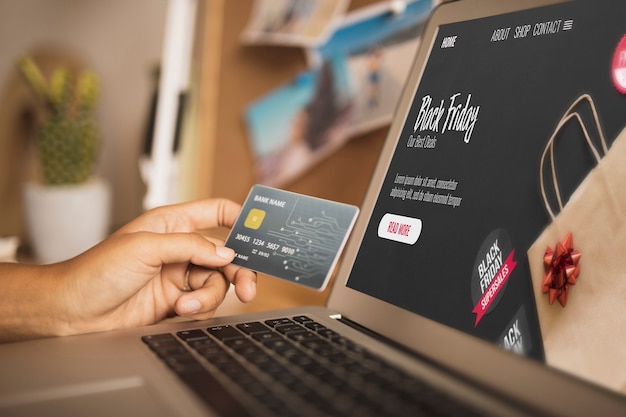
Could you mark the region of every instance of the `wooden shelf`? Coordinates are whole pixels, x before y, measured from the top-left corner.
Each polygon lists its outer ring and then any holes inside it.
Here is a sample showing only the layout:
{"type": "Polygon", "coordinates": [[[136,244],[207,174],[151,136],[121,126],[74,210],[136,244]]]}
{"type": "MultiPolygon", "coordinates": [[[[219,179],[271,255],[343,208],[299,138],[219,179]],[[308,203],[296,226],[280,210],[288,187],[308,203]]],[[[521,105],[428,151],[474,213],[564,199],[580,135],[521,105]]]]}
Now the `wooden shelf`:
{"type": "MultiPolygon", "coordinates": [[[[184,131],[181,166],[181,184],[185,199],[225,197],[242,203],[254,181],[253,160],[243,116],[245,109],[250,103],[284,84],[306,68],[305,55],[300,48],[265,46],[246,46],[240,43],[240,34],[246,24],[253,2],[249,0],[228,1],[224,0],[207,0],[200,6],[197,39],[195,48],[193,82],[195,94],[191,96],[190,109],[184,131]]],[[[298,192],[360,206],[386,134],[385,127],[353,139],[328,158],[322,161],[303,176],[282,188],[298,192]]],[[[245,305],[227,300],[223,308],[230,312],[255,311],[303,305],[323,305],[328,295],[328,290],[320,293],[269,277],[259,276],[258,298],[252,303],[245,305]]],[[[370,4],[373,0],[354,0],[349,4],[351,9],[370,4]]]]}

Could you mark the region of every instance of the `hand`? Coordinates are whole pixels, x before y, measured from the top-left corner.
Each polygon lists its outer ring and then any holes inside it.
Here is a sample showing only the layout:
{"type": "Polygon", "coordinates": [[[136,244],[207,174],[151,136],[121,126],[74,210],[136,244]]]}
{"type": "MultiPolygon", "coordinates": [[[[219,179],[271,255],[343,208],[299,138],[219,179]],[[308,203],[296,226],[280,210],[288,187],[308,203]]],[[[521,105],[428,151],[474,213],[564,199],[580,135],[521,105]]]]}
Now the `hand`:
{"type": "Polygon", "coordinates": [[[157,208],[145,213],[120,229],[104,241],[76,258],[56,265],[62,281],[65,320],[70,323],[71,333],[78,333],[152,324],[174,314],[196,319],[206,319],[211,317],[224,298],[230,283],[234,284],[237,297],[244,302],[252,300],[256,293],[256,273],[232,264],[235,253],[216,240],[200,235],[198,231],[219,226],[232,227],[240,210],[240,205],[224,199],[213,199],[157,208]],[[192,291],[184,290],[188,284],[192,291]]]}

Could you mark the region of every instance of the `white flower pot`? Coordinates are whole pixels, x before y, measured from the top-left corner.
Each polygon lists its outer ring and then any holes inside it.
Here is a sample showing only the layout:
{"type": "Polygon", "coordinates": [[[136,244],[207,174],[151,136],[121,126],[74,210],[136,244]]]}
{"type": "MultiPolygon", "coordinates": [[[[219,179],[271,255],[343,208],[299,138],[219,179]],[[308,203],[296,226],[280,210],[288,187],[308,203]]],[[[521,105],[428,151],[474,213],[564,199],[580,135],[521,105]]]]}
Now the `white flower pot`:
{"type": "Polygon", "coordinates": [[[46,186],[31,182],[25,184],[24,195],[26,218],[28,233],[37,261],[43,263],[51,263],[68,259],[81,253],[105,238],[110,231],[111,191],[108,183],[101,179],[94,178],[86,183],[77,185],[46,186]]]}

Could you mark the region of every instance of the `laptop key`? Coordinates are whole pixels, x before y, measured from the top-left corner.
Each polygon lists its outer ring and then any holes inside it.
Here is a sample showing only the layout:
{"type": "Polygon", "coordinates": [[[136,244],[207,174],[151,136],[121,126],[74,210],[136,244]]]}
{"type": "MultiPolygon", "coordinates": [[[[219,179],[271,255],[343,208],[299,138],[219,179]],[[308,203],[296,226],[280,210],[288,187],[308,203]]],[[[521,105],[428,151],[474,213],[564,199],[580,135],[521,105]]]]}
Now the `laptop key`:
{"type": "Polygon", "coordinates": [[[191,330],[181,331],[177,332],[177,336],[181,338],[183,340],[187,342],[194,340],[201,340],[208,339],[208,335],[206,333],[199,329],[193,329],[195,330],[191,330]]]}
{"type": "Polygon", "coordinates": [[[159,335],[142,337],[142,339],[159,357],[164,358],[184,357],[190,355],[186,348],[182,344],[173,334],[163,334],[159,335]]]}
{"type": "Polygon", "coordinates": [[[325,328],[317,331],[318,334],[326,338],[331,339],[341,336],[339,334],[334,331],[330,329],[325,328]]]}
{"type": "Polygon", "coordinates": [[[224,340],[224,344],[229,347],[235,350],[242,348],[253,346],[257,346],[256,345],[251,339],[240,337],[242,338],[232,338],[224,340]]]}
{"type": "Polygon", "coordinates": [[[244,338],[244,335],[235,328],[228,325],[224,326],[216,326],[208,328],[207,330],[209,334],[221,341],[244,338]]]}
{"type": "Polygon", "coordinates": [[[161,333],[163,334],[158,334],[148,335],[142,336],[141,339],[145,344],[151,345],[152,343],[170,341],[176,341],[176,338],[170,333],[161,333]]]}
{"type": "Polygon", "coordinates": [[[280,319],[276,319],[266,320],[265,323],[269,326],[273,328],[277,326],[282,325],[290,324],[294,323],[291,319],[285,318],[278,318],[280,319]]]}
{"type": "Polygon", "coordinates": [[[275,326],[275,330],[283,334],[286,334],[292,332],[302,332],[306,331],[303,327],[295,323],[289,323],[291,324],[286,324],[275,326]]]}
{"type": "Polygon", "coordinates": [[[302,315],[298,316],[293,317],[293,321],[300,323],[303,323],[312,322],[313,320],[306,316],[302,315]]]}
{"type": "Polygon", "coordinates": [[[266,333],[271,332],[269,328],[263,324],[259,322],[251,322],[249,323],[243,323],[236,325],[237,328],[246,334],[250,335],[255,334],[262,333],[266,333]]]}
{"type": "Polygon", "coordinates": [[[311,332],[307,331],[300,331],[296,332],[291,332],[287,333],[287,336],[291,339],[297,342],[302,342],[314,340],[319,340],[319,336],[311,332]]]}
{"type": "Polygon", "coordinates": [[[304,326],[309,329],[314,331],[318,331],[324,329],[326,329],[326,327],[319,323],[311,321],[312,322],[308,322],[304,323],[304,326]]]}
{"type": "Polygon", "coordinates": [[[265,333],[255,333],[251,335],[253,339],[261,343],[271,342],[272,341],[283,340],[283,338],[278,334],[272,331],[271,332],[265,333]]]}
{"type": "Polygon", "coordinates": [[[275,352],[279,354],[281,354],[283,351],[288,350],[292,348],[292,345],[287,341],[281,337],[281,338],[277,339],[265,340],[263,341],[263,345],[275,352]]]}

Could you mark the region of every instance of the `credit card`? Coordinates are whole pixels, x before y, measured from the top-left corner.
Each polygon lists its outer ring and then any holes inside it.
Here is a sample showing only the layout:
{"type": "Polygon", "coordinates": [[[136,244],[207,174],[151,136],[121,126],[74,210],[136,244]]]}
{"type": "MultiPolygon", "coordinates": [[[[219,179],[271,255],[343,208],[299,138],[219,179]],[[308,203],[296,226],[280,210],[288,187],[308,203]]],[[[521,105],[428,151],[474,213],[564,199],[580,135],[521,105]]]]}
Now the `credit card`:
{"type": "Polygon", "coordinates": [[[228,236],[225,246],[232,248],[236,253],[233,263],[255,271],[293,282],[320,291],[325,288],[360,210],[355,206],[304,195],[261,185],[254,185],[251,190],[235,223],[228,236]]]}

